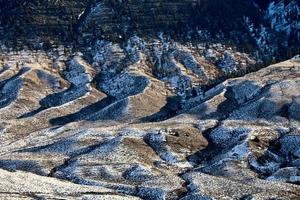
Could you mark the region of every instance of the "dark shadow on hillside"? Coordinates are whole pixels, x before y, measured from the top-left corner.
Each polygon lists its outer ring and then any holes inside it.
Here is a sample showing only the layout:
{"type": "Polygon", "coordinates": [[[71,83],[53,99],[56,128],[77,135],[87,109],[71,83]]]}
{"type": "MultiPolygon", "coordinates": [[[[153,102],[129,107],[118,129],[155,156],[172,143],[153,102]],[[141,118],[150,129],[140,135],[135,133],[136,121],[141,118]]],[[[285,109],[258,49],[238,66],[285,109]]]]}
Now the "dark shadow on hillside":
{"type": "Polygon", "coordinates": [[[29,68],[22,68],[18,73],[7,79],[0,82],[0,108],[3,108],[9,105],[14,101],[17,99],[19,92],[23,84],[23,81],[21,77],[23,74],[30,70],[29,68]]]}
{"type": "Polygon", "coordinates": [[[6,84],[10,81],[16,80],[17,79],[28,71],[30,70],[30,68],[24,67],[25,68],[21,68],[19,72],[18,70],[18,73],[9,78],[6,79],[0,82],[0,89],[2,89],[5,85],[6,84]]]}
{"type": "Polygon", "coordinates": [[[50,120],[50,124],[58,126],[57,125],[61,126],[72,122],[76,122],[81,120],[88,119],[89,115],[101,110],[111,104],[115,102],[117,100],[113,97],[109,97],[109,96],[93,104],[86,107],[75,113],[70,114],[62,117],[55,118],[50,120]]]}
{"type": "MultiPolygon", "coordinates": [[[[257,96],[260,92],[255,93],[255,91],[259,91],[263,89],[255,83],[256,82],[246,80],[236,85],[230,86],[226,89],[226,91],[224,95],[226,99],[226,100],[219,105],[217,111],[220,113],[227,115],[249,101],[249,94],[253,93],[256,94],[253,96],[257,96]]],[[[251,97],[254,98],[256,97],[251,97]]]]}
{"type": "Polygon", "coordinates": [[[16,151],[19,153],[29,153],[27,152],[34,153],[57,153],[69,155],[77,146],[77,141],[73,139],[65,139],[63,140],[62,140],[55,142],[54,143],[41,146],[33,147],[23,149],[16,151]]]}
{"type": "Polygon", "coordinates": [[[16,171],[22,171],[31,172],[40,175],[47,175],[45,171],[42,168],[36,161],[26,160],[0,160],[0,168],[6,170],[15,172],[16,171]]]}
{"type": "Polygon", "coordinates": [[[152,114],[154,115],[148,116],[147,116],[141,119],[141,122],[157,122],[166,120],[175,116],[181,109],[181,99],[182,98],[174,96],[176,97],[169,97],[167,98],[167,102],[165,106],[161,108],[159,112],[152,114]]]}
{"type": "Polygon", "coordinates": [[[10,68],[8,65],[4,65],[0,71],[0,75],[1,74],[6,71],[10,68]]]}
{"type": "Polygon", "coordinates": [[[205,138],[206,138],[208,142],[208,146],[204,149],[193,154],[187,157],[187,160],[192,163],[191,164],[195,165],[204,164],[210,164],[215,160],[221,155],[226,153],[232,149],[234,147],[242,143],[246,136],[246,132],[247,133],[251,131],[248,129],[242,129],[244,128],[238,129],[238,128],[231,130],[225,127],[222,127],[220,123],[215,126],[207,130],[202,133],[205,138]],[[229,138],[222,140],[223,135],[225,135],[229,138]],[[217,134],[223,134],[221,135],[219,140],[217,134]]]}
{"type": "Polygon", "coordinates": [[[60,106],[67,103],[75,100],[85,95],[89,90],[87,86],[82,86],[74,87],[76,86],[71,86],[71,87],[64,91],[57,93],[48,95],[40,101],[40,108],[37,109],[33,111],[26,113],[19,117],[17,118],[19,119],[24,118],[31,117],[49,108],[54,107],[60,106]]]}

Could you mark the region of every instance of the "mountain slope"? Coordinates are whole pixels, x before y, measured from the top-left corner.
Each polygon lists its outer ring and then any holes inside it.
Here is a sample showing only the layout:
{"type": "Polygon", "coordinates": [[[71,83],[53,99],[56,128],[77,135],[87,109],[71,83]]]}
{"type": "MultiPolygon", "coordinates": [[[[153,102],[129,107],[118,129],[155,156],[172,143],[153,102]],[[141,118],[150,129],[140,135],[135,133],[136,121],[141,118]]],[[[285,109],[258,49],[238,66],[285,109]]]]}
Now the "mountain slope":
{"type": "MultiPolygon", "coordinates": [[[[107,97],[91,85],[88,78],[93,76],[90,66],[78,56],[71,57],[63,77],[49,69],[46,65],[37,63],[26,64],[27,68],[20,71],[11,69],[3,71],[0,75],[1,80],[1,103],[7,98],[12,99],[6,104],[1,104],[1,146],[0,167],[5,170],[30,172],[42,176],[42,181],[54,183],[51,187],[56,187],[53,177],[82,185],[91,185],[98,190],[104,187],[118,193],[148,199],[187,199],[199,197],[219,199],[225,197],[240,199],[244,197],[294,199],[299,199],[299,151],[299,91],[300,63],[298,58],[274,65],[240,78],[229,79],[198,96],[188,100],[180,114],[163,121],[164,111],[166,115],[175,104],[168,106],[168,88],[161,82],[145,75],[143,79],[129,73],[136,82],[129,87],[142,87],[132,93],[121,86],[113,90],[125,96],[107,97]],[[22,84],[16,96],[9,97],[10,85],[19,80],[22,84]],[[87,86],[87,92],[80,94],[76,88],[87,86]],[[155,122],[148,122],[150,115],[155,116],[155,122]],[[70,86],[62,90],[64,82],[69,82],[70,86]],[[87,82],[77,82],[78,78],[87,82]],[[65,98],[56,99],[58,95],[65,98]],[[294,184],[285,184],[277,182],[285,182],[294,184]]],[[[32,189],[37,186],[27,181],[31,194],[41,198],[45,193],[32,189]]],[[[15,180],[20,179],[23,172],[9,172],[9,176],[15,180]]],[[[46,189],[48,195],[62,197],[62,194],[46,189]]],[[[15,193],[26,196],[16,185],[15,193]]],[[[120,77],[119,81],[127,86],[132,83],[127,83],[120,77]]],[[[86,192],[91,195],[97,196],[99,192],[86,192]]],[[[36,179],[36,175],[27,174],[26,176],[36,179]]],[[[8,172],[1,173],[7,178],[8,172]]],[[[14,191],[8,188],[8,194],[14,191]]],[[[70,191],[69,195],[75,195],[70,191]]]]}

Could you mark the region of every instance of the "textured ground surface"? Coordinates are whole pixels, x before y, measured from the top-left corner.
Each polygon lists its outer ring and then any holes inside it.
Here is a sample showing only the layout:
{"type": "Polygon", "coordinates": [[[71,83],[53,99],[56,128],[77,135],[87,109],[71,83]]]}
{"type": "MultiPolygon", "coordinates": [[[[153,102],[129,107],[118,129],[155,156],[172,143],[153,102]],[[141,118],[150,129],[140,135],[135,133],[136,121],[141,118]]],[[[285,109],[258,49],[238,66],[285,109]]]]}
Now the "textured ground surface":
{"type": "MultiPolygon", "coordinates": [[[[135,68],[133,64],[120,73],[104,71],[100,77],[101,81],[93,81],[98,69],[85,62],[80,53],[69,57],[59,56],[54,53],[32,52],[24,51],[17,54],[3,54],[0,82],[1,131],[0,140],[0,190],[1,198],[20,198],[111,199],[257,199],[300,199],[300,192],[300,153],[299,149],[300,141],[300,63],[298,58],[274,65],[246,75],[240,78],[229,79],[182,102],[177,102],[178,88],[168,84],[168,79],[156,76],[146,71],[142,53],[136,62],[141,67],[135,68]]],[[[122,54],[117,51],[117,45],[107,47],[114,57],[110,56],[105,62],[112,62],[117,58],[122,58],[122,54]]],[[[184,72],[185,66],[174,60],[174,67],[181,69],[168,78],[184,72]]],[[[183,54],[181,59],[192,58],[192,54],[183,54]]],[[[203,72],[210,75],[210,71],[203,72]]]]}

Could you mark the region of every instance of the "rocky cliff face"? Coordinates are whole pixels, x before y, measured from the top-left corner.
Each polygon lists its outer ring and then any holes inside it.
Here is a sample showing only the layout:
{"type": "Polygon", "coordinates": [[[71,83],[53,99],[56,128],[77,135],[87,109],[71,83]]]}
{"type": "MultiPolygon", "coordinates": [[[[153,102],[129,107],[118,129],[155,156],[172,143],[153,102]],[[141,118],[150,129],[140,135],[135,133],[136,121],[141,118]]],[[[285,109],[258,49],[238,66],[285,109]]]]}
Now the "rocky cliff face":
{"type": "Polygon", "coordinates": [[[290,38],[292,40],[296,40],[293,42],[299,42],[300,35],[299,31],[300,9],[299,10],[300,2],[298,1],[280,1],[276,2],[276,1],[270,3],[267,9],[266,15],[269,20],[271,21],[271,27],[275,30],[279,32],[283,32],[287,34],[290,38]]]}
{"type": "MultiPolygon", "coordinates": [[[[99,1],[95,0],[75,1],[60,0],[38,1],[14,0],[16,1],[1,1],[1,22],[2,32],[1,37],[6,45],[15,46],[20,42],[24,47],[25,41],[31,46],[38,41],[49,43],[44,45],[61,42],[81,46],[93,43],[95,39],[104,39],[121,42],[135,35],[144,38],[157,38],[160,32],[178,41],[198,42],[202,41],[211,42],[216,41],[240,47],[250,54],[257,50],[257,39],[264,43],[270,48],[277,48],[279,44],[284,44],[279,48],[294,48],[299,47],[299,38],[293,36],[299,32],[299,4],[295,0],[285,1],[272,1],[266,2],[247,0],[237,2],[233,0],[217,0],[213,1],[199,0],[171,1],[173,2],[150,0],[141,3],[137,1],[99,1]],[[288,43],[288,38],[292,33],[292,38],[297,38],[297,44],[288,43]],[[277,32],[285,32],[287,37],[277,32]],[[31,42],[27,41],[31,38],[31,42]]],[[[273,55],[279,50],[274,49],[273,55]]]]}
{"type": "Polygon", "coordinates": [[[11,46],[16,46],[33,45],[33,43],[44,42],[48,42],[52,41],[57,43],[58,41],[67,42],[72,42],[76,31],[76,24],[80,16],[92,1],[87,0],[81,1],[49,0],[45,1],[37,0],[32,1],[22,0],[14,0],[12,1],[0,1],[1,8],[0,23],[3,29],[1,37],[4,40],[11,46]],[[36,41],[38,39],[41,41],[36,41]]]}
{"type": "Polygon", "coordinates": [[[148,200],[181,199],[299,199],[300,167],[300,115],[299,99],[300,61],[299,56],[278,64],[266,66],[267,62],[283,59],[299,52],[299,1],[249,1],[218,0],[210,1],[200,0],[168,1],[149,0],[145,1],[114,1],[16,0],[12,1],[0,1],[0,33],[1,37],[0,76],[0,198],[7,199],[143,199],[148,200]]]}
{"type": "MultiPolygon", "coordinates": [[[[230,0],[224,1],[199,1],[195,0],[173,1],[172,2],[151,0],[142,4],[137,1],[123,1],[112,3],[109,1],[97,3],[88,14],[81,28],[83,33],[88,32],[93,35],[89,26],[95,26],[93,38],[102,36],[114,39],[121,37],[127,37],[134,33],[144,35],[151,35],[156,37],[158,32],[164,32],[167,34],[183,38],[190,34],[198,35],[197,30],[206,30],[215,35],[222,33],[229,37],[235,32],[246,34],[241,26],[243,16],[248,16],[258,21],[260,14],[251,1],[247,1],[237,4],[230,0]],[[101,19],[101,21],[95,24],[96,19],[101,19]]],[[[232,39],[239,36],[236,34],[232,39]]]]}

